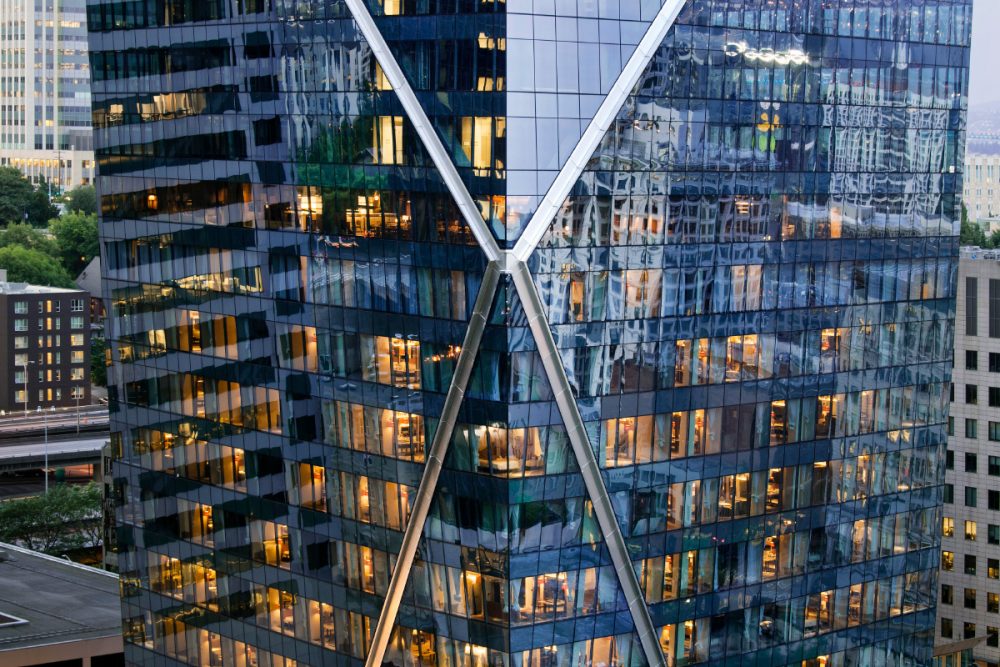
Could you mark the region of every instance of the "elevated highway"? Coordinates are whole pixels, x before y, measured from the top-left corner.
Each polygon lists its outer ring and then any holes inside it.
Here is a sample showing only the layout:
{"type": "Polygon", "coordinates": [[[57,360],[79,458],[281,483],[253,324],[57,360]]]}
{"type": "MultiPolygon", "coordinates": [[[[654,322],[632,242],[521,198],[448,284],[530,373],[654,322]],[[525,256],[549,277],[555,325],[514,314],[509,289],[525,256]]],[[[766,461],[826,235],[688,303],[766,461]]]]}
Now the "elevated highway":
{"type": "Polygon", "coordinates": [[[13,440],[0,440],[0,473],[11,473],[43,468],[47,452],[49,468],[89,464],[99,464],[101,459],[101,449],[108,441],[108,434],[84,434],[79,438],[62,436],[51,438],[47,444],[42,440],[33,438],[26,442],[22,439],[13,440]]]}

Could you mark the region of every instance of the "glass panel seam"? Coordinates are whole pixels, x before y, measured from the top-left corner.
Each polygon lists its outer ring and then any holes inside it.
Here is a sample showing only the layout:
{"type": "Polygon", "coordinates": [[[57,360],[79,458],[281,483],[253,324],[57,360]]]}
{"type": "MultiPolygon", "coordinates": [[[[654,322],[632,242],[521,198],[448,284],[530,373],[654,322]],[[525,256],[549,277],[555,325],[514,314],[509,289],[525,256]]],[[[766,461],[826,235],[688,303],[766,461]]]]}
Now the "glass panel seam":
{"type": "Polygon", "coordinates": [[[551,387],[586,488],[589,495],[628,606],[648,664],[652,667],[665,667],[664,659],[644,596],[622,534],[595,455],[586,432],[582,416],[575,400],[531,273],[523,261],[512,267],[512,277],[551,387]]]}
{"type": "Polygon", "coordinates": [[[499,246],[482,217],[479,209],[462,180],[451,158],[438,137],[430,121],[376,25],[363,0],[345,0],[352,15],[408,116],[423,144],[438,170],[478,243],[490,262],[500,258],[499,246]]]}
{"type": "Polygon", "coordinates": [[[629,95],[634,88],[685,4],[686,0],[667,0],[662,6],[578,142],[573,151],[539,204],[514,247],[513,253],[518,260],[527,261],[577,181],[629,95]]]}
{"type": "Polygon", "coordinates": [[[500,270],[497,262],[492,262],[487,266],[473,310],[438,424],[430,447],[410,518],[407,524],[381,612],[373,634],[372,644],[366,660],[366,667],[377,667],[382,664],[396,620],[402,595],[406,586],[440,474],[450,443],[459,412],[483,336],[493,302],[498,289],[500,270]]]}

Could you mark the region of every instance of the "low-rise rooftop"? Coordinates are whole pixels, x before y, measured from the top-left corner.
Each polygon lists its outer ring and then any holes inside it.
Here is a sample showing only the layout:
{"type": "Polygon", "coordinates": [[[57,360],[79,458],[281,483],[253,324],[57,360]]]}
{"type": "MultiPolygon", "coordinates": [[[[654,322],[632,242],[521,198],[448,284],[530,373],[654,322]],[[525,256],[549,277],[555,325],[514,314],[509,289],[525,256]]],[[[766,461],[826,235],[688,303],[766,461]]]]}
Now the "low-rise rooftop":
{"type": "Polygon", "coordinates": [[[23,282],[11,282],[7,280],[7,271],[0,268],[0,294],[23,294],[27,295],[36,294],[54,294],[74,292],[79,292],[83,290],[73,288],[66,288],[35,285],[23,282]]]}
{"type": "Polygon", "coordinates": [[[991,260],[993,261],[1000,260],[1000,249],[985,249],[978,246],[960,246],[960,256],[962,259],[977,260],[991,260]]]}
{"type": "Polygon", "coordinates": [[[12,653],[59,644],[66,646],[74,642],[89,642],[113,639],[121,652],[121,617],[118,577],[105,571],[6,544],[0,543],[0,610],[0,664],[29,664],[13,658],[12,653]]]}
{"type": "Polygon", "coordinates": [[[24,283],[0,282],[0,294],[59,294],[73,292],[82,292],[82,290],[71,288],[63,288],[35,285],[24,283]]]}

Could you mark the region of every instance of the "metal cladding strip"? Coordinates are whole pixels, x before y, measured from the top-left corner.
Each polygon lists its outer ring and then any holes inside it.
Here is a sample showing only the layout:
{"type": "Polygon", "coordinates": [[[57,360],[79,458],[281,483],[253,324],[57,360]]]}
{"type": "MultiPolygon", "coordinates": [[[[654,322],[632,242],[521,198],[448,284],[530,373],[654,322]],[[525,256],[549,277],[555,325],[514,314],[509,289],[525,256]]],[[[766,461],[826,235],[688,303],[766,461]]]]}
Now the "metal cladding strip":
{"type": "Polygon", "coordinates": [[[346,0],[346,4],[408,116],[423,144],[438,170],[478,243],[490,262],[500,258],[500,248],[483,218],[479,208],[469,193],[450,156],[444,147],[406,78],[377,27],[363,0],[346,0]]]}
{"type": "Polygon", "coordinates": [[[612,560],[646,658],[650,667],[665,667],[665,661],[642,591],[602,477],[597,460],[589,441],[581,414],[574,397],[532,277],[525,263],[519,262],[511,268],[512,276],[559,410],[612,560]]]}
{"type": "Polygon", "coordinates": [[[539,204],[515,245],[513,253],[518,260],[527,261],[566,199],[614,120],[682,9],[687,0],[666,0],[662,6],[599,108],[563,167],[539,204]]]}
{"type": "Polygon", "coordinates": [[[427,456],[425,467],[391,578],[385,600],[372,639],[372,645],[366,660],[366,667],[381,667],[395,625],[400,603],[412,566],[444,461],[452,436],[458,414],[489,316],[490,309],[497,291],[501,271],[497,262],[491,262],[486,269],[455,369],[438,425],[427,456]]]}

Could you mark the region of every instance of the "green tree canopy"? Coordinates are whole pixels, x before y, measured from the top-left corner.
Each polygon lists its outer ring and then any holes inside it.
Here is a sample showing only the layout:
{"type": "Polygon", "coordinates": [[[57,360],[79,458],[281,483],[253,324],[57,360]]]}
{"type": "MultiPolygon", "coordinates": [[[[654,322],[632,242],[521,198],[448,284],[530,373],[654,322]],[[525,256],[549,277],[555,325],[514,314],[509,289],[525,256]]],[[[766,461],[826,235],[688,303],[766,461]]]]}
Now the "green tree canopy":
{"type": "Polygon", "coordinates": [[[73,279],[57,259],[38,250],[29,249],[19,245],[13,245],[0,248],[0,269],[6,269],[8,273],[8,280],[14,282],[25,282],[38,285],[58,287],[74,287],[73,279]]]}
{"type": "Polygon", "coordinates": [[[32,184],[14,167],[0,167],[0,224],[5,225],[14,222],[27,222],[38,227],[43,227],[58,214],[58,209],[50,202],[44,183],[37,187],[32,184]]]}
{"type": "Polygon", "coordinates": [[[66,196],[66,210],[72,212],[78,212],[86,214],[97,214],[97,199],[95,187],[91,185],[84,185],[68,192],[66,196]]]}
{"type": "Polygon", "coordinates": [[[96,215],[77,212],[69,212],[51,221],[50,230],[55,238],[59,258],[65,268],[71,276],[77,276],[87,264],[99,251],[98,227],[96,215]]]}
{"type": "Polygon", "coordinates": [[[978,246],[984,248],[991,247],[982,226],[963,218],[960,230],[960,245],[965,246],[978,246]]]}
{"type": "Polygon", "coordinates": [[[100,539],[102,503],[102,493],[99,485],[73,486],[61,484],[51,488],[49,494],[0,502],[0,541],[13,543],[48,554],[57,555],[87,546],[96,546],[100,539]]]}
{"type": "Polygon", "coordinates": [[[23,222],[15,222],[7,226],[6,230],[0,231],[0,247],[19,246],[32,250],[36,250],[50,256],[55,256],[59,249],[54,239],[44,231],[23,222]]]}
{"type": "Polygon", "coordinates": [[[91,341],[91,379],[94,386],[107,387],[106,343],[104,339],[94,337],[91,341]]]}

